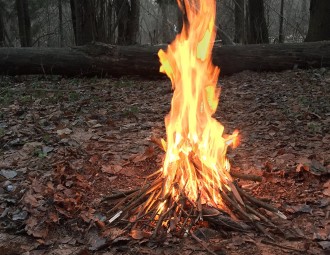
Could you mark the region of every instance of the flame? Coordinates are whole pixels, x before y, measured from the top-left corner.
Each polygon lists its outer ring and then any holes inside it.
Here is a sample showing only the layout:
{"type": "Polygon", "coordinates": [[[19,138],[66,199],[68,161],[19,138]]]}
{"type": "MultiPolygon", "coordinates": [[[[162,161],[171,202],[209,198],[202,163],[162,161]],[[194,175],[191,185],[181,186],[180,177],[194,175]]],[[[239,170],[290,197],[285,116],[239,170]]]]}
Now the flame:
{"type": "MultiPolygon", "coordinates": [[[[168,47],[167,51],[160,50],[158,54],[161,63],[160,72],[164,73],[170,78],[174,91],[171,103],[171,109],[165,120],[167,142],[161,141],[166,152],[162,173],[164,179],[163,198],[169,196],[178,201],[183,192],[193,204],[206,203],[216,207],[221,207],[222,201],[219,192],[225,185],[227,189],[231,190],[230,164],[226,156],[228,146],[237,144],[238,131],[234,131],[233,135],[224,135],[224,126],[212,117],[217,108],[221,89],[217,87],[217,82],[220,71],[219,67],[212,65],[212,50],[216,34],[215,28],[216,0],[183,0],[184,4],[178,0],[179,7],[187,16],[187,21],[183,26],[182,31],[168,47]]],[[[166,203],[161,203],[158,208],[159,213],[166,210],[166,203]]]]}

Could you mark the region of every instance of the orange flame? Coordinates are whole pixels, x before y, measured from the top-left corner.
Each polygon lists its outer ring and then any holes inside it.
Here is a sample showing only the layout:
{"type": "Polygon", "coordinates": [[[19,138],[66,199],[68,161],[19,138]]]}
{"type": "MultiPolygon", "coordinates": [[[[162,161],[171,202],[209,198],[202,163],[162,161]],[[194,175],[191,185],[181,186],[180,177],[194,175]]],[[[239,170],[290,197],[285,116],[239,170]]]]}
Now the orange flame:
{"type": "MultiPolygon", "coordinates": [[[[184,0],[184,5],[178,0],[179,7],[187,14],[187,21],[183,26],[182,31],[168,47],[167,51],[160,50],[158,54],[161,63],[160,72],[166,73],[171,80],[174,92],[171,104],[171,110],[165,119],[167,138],[167,144],[163,141],[166,152],[165,160],[161,171],[166,182],[163,188],[163,196],[171,195],[177,201],[180,197],[179,191],[183,191],[190,201],[196,204],[199,198],[202,203],[206,203],[220,208],[222,204],[220,192],[225,184],[230,191],[231,176],[229,175],[230,165],[226,157],[227,146],[237,144],[237,130],[231,135],[223,135],[224,126],[212,117],[216,110],[221,89],[216,87],[220,69],[212,64],[212,50],[216,34],[215,28],[216,0],[184,0]]],[[[164,211],[165,203],[159,205],[159,211],[164,211]]]]}

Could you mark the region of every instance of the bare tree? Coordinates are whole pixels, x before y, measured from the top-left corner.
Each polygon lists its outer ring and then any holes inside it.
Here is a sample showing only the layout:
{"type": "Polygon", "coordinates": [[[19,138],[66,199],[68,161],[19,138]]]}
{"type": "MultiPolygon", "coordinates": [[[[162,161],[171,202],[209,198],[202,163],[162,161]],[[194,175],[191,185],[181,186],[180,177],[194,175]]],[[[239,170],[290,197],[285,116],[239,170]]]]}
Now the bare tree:
{"type": "Polygon", "coordinates": [[[235,33],[234,42],[239,43],[244,43],[245,39],[245,1],[243,0],[234,0],[235,8],[235,33]]]}
{"type": "Polygon", "coordinates": [[[29,13],[28,0],[16,0],[16,6],[18,21],[19,26],[19,30],[21,45],[23,47],[30,47],[32,46],[31,27],[31,23],[29,13]]]}
{"type": "Polygon", "coordinates": [[[308,42],[315,41],[330,40],[330,1],[328,0],[311,0],[310,5],[310,19],[308,33],[305,41],[308,42]]]}
{"type": "Polygon", "coordinates": [[[250,44],[269,43],[268,32],[268,30],[265,18],[264,9],[264,1],[262,0],[249,0],[249,30],[248,41],[250,44]]]}
{"type": "Polygon", "coordinates": [[[63,25],[63,13],[62,4],[62,0],[58,0],[58,7],[59,23],[59,43],[60,47],[63,47],[64,46],[64,42],[63,25]]]}
{"type": "Polygon", "coordinates": [[[5,45],[5,33],[4,18],[4,14],[5,10],[4,9],[4,5],[2,1],[0,1],[0,47],[6,46],[5,45]]]}
{"type": "Polygon", "coordinates": [[[139,24],[140,4],[140,0],[130,0],[132,1],[124,0],[115,0],[115,6],[117,19],[116,23],[118,24],[118,38],[117,43],[122,45],[137,44],[137,38],[139,30],[139,24]]]}
{"type": "Polygon", "coordinates": [[[127,40],[127,44],[133,45],[131,44],[137,44],[137,41],[139,33],[139,28],[140,8],[140,0],[131,0],[130,3],[130,7],[128,19],[128,23],[127,40]]]}
{"type": "Polygon", "coordinates": [[[159,1],[159,5],[161,10],[162,15],[161,19],[162,19],[161,25],[162,23],[162,42],[166,42],[168,41],[170,37],[170,33],[169,28],[170,30],[168,23],[168,10],[169,0],[161,0],[163,1],[159,1]]]}
{"type": "Polygon", "coordinates": [[[95,20],[93,14],[93,8],[92,1],[88,0],[70,0],[72,16],[72,21],[75,33],[76,46],[77,45],[83,45],[91,42],[95,40],[95,23],[94,25],[95,20]]]}
{"type": "Polygon", "coordinates": [[[284,0],[281,0],[280,10],[279,25],[279,43],[283,43],[284,41],[283,22],[284,24],[284,0]]]}

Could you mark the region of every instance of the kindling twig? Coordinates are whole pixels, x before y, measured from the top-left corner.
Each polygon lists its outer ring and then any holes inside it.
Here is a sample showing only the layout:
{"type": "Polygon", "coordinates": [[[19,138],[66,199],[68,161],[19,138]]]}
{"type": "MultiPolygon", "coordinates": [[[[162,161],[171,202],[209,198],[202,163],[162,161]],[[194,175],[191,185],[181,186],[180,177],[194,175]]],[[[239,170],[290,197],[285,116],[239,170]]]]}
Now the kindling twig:
{"type": "Polygon", "coordinates": [[[258,182],[262,182],[262,178],[261,176],[253,175],[243,174],[231,171],[230,174],[232,177],[237,178],[244,180],[248,180],[258,182]]]}
{"type": "Polygon", "coordinates": [[[252,196],[236,185],[237,189],[240,193],[241,195],[245,197],[250,201],[255,204],[266,209],[267,210],[272,212],[279,216],[279,217],[283,219],[287,219],[287,217],[281,212],[276,208],[267,203],[264,202],[252,196]]]}
{"type": "Polygon", "coordinates": [[[140,189],[133,189],[135,190],[119,191],[118,193],[105,197],[101,200],[101,204],[102,203],[109,200],[113,200],[125,197],[128,195],[129,195],[139,190],[140,189]]]}
{"type": "Polygon", "coordinates": [[[213,255],[217,255],[214,251],[210,249],[208,244],[204,241],[198,238],[193,232],[193,231],[190,230],[190,235],[198,242],[202,245],[204,249],[208,251],[209,253],[213,255]]]}

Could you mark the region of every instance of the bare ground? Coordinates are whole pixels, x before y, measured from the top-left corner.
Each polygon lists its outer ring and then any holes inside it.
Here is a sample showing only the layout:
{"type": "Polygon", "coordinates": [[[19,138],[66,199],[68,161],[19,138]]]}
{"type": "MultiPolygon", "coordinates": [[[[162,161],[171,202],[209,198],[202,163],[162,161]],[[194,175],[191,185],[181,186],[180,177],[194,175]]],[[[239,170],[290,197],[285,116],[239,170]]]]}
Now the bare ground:
{"type": "MultiPolygon", "coordinates": [[[[56,77],[0,77],[0,254],[185,254],[209,254],[200,243],[189,237],[181,239],[171,236],[163,243],[150,242],[141,236],[137,240],[127,236],[121,236],[121,228],[108,226],[108,211],[113,205],[102,200],[116,191],[139,188],[143,183],[145,176],[157,170],[162,163],[163,153],[152,145],[149,140],[152,134],[164,138],[165,131],[163,120],[170,107],[171,93],[170,84],[167,80],[149,81],[133,79],[63,79],[56,77]]],[[[246,190],[278,207],[288,217],[287,221],[273,219],[282,228],[284,233],[272,233],[276,241],[271,241],[257,231],[251,231],[245,234],[221,230],[201,229],[194,232],[217,254],[330,254],[330,241],[330,69],[296,70],[279,73],[261,73],[245,72],[221,79],[222,91],[219,108],[215,116],[226,128],[227,134],[238,128],[241,135],[241,145],[227,154],[234,170],[247,174],[256,174],[263,177],[263,183],[239,181],[246,190]]]]}

